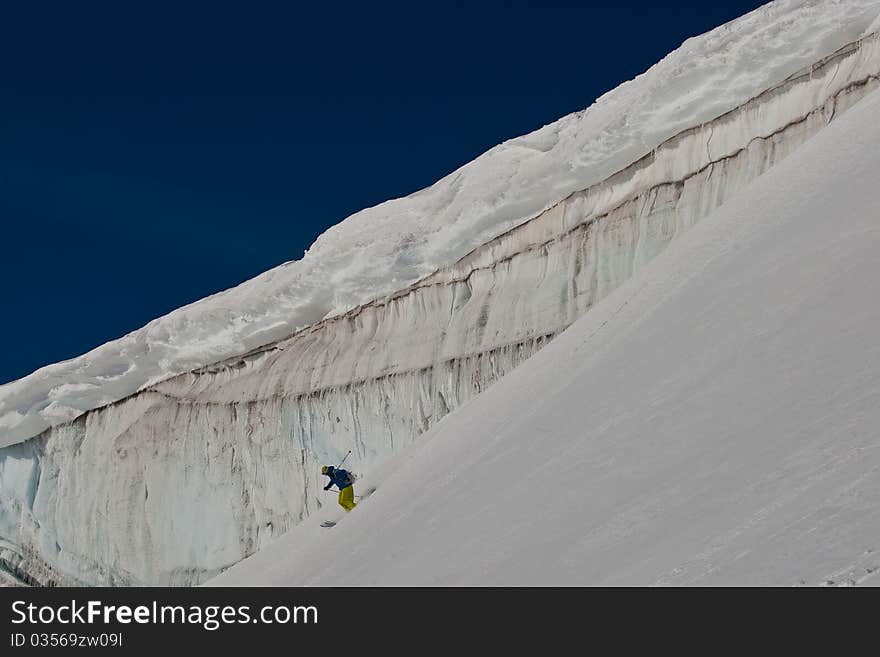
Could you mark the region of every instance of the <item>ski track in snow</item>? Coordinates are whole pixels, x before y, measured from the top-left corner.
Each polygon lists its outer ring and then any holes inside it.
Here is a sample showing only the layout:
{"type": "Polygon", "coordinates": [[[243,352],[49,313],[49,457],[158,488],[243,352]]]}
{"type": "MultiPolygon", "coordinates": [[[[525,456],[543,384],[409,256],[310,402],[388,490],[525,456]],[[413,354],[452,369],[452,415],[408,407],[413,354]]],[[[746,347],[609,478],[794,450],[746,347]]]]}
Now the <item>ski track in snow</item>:
{"type": "Polygon", "coordinates": [[[880,26],[880,0],[779,0],[686,42],[645,73],[602,96],[592,106],[524,136],[506,141],[428,188],[357,213],[322,234],[300,260],[288,262],[249,281],[168,314],[127,335],[76,358],[45,367],[22,379],[0,386],[0,447],[19,442],[92,409],[111,403],[165,378],[253,350],[287,336],[300,328],[394,292],[457,260],[479,245],[530,218],[571,193],[598,182],[647,153],[670,136],[722,114],[794,72],[880,26]]]}

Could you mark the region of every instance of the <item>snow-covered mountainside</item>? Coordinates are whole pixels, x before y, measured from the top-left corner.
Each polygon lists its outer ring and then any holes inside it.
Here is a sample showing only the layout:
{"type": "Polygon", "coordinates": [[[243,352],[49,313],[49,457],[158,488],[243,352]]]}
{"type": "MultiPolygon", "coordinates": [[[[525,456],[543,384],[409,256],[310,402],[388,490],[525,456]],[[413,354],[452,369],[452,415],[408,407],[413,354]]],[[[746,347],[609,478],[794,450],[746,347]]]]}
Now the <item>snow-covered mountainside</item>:
{"type": "Polygon", "coordinates": [[[451,263],[488,240],[533,217],[570,194],[599,183],[681,131],[713,119],[743,103],[793,73],[866,34],[880,12],[880,0],[778,0],[739,19],[688,41],[644,74],[604,95],[585,111],[575,113],[530,134],[503,143],[423,191],[357,213],[322,234],[300,260],[290,262],[232,289],[178,310],[81,357],[46,367],[21,380],[0,387],[0,447],[18,442],[171,376],[260,347],[316,322],[393,293],[451,263]]]}
{"type": "Polygon", "coordinates": [[[880,91],[875,93],[700,224],[521,367],[431,429],[413,449],[394,457],[374,480],[379,490],[330,530],[319,528],[317,516],[213,581],[217,584],[286,585],[799,585],[880,585],[880,306],[872,295],[880,276],[880,195],[876,192],[880,161],[880,91]]]}
{"type": "Polygon", "coordinates": [[[351,450],[354,469],[370,473],[432,426],[528,358],[640,270],[694,224],[731,200],[878,86],[880,39],[875,32],[880,0],[800,2],[782,0],[688,42],[643,75],[608,94],[587,110],[500,146],[423,192],[361,212],[324,234],[302,260],[279,267],[239,287],[180,310],[96,351],[0,388],[0,566],[19,580],[40,583],[195,583],[207,579],[303,521],[321,507],[318,467],[351,450]]]}

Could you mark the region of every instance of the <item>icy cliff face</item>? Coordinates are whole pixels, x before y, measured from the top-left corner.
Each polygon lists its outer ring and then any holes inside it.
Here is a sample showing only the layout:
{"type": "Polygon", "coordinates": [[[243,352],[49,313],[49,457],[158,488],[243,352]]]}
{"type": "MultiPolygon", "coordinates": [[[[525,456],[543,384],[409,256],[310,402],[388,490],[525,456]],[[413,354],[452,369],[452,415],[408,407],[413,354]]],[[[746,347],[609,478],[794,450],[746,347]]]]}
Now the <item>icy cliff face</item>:
{"type": "Polygon", "coordinates": [[[674,136],[631,165],[600,182],[570,195],[528,222],[480,246],[454,264],[386,298],[324,320],[267,347],[156,383],[140,392],[0,451],[0,565],[21,580],[35,583],[186,584],[200,582],[250,554],[319,507],[319,466],[351,450],[354,469],[365,470],[413,441],[424,430],[522,361],[630,276],[676,237],[797,147],[879,83],[880,39],[872,34],[793,75],[726,114],[674,136]]]}
{"type": "Polygon", "coordinates": [[[868,301],[866,284],[880,279],[880,198],[876,191],[880,161],[880,92],[875,91],[687,232],[530,359],[423,435],[414,446],[369,474],[379,491],[329,534],[319,523],[325,518],[343,519],[342,509],[324,511],[210,582],[215,585],[368,586],[654,585],[875,586],[880,582],[880,346],[880,305],[868,301]]]}
{"type": "Polygon", "coordinates": [[[602,96],[592,106],[524,136],[503,143],[423,191],[361,211],[325,232],[300,260],[283,265],[239,286],[178,310],[78,358],[48,366],[19,381],[0,386],[0,447],[18,442],[179,373],[243,353],[287,337],[296,330],[395,292],[454,262],[483,243],[528,220],[574,192],[595,185],[652,150],[678,132],[705,123],[738,106],[794,72],[862,36],[880,14],[880,0],[778,0],[721,27],[691,39],[640,76],[602,96]]]}

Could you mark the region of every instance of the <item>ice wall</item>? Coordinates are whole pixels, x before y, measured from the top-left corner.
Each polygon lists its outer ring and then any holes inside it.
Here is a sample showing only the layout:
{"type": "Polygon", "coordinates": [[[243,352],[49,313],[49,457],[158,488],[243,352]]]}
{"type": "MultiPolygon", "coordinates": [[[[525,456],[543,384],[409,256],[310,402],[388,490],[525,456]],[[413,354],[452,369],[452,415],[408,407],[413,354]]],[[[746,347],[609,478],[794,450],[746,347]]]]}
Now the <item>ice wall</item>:
{"type": "Polygon", "coordinates": [[[644,157],[600,183],[573,194],[535,218],[474,250],[460,261],[391,296],[315,324],[265,348],[176,377],[49,430],[29,441],[0,450],[0,566],[23,582],[46,584],[190,584],[200,582],[253,552],[332,498],[320,497],[319,465],[352,450],[351,465],[363,471],[415,440],[420,433],[536,351],[690,227],[878,85],[880,40],[873,34],[846,47],[720,117],[677,134],[644,157]]]}
{"type": "Polygon", "coordinates": [[[80,356],[46,366],[21,379],[0,386],[0,447],[15,444],[171,377],[282,340],[302,328],[400,290],[449,265],[495,236],[522,224],[573,193],[596,184],[645,155],[681,131],[711,121],[811,63],[868,34],[880,11],[880,0],[774,0],[739,18],[688,40],[643,73],[607,92],[585,109],[566,116],[532,132],[503,142],[426,188],[355,213],[324,231],[300,258],[284,263],[236,286],[177,309],[80,356]]]}

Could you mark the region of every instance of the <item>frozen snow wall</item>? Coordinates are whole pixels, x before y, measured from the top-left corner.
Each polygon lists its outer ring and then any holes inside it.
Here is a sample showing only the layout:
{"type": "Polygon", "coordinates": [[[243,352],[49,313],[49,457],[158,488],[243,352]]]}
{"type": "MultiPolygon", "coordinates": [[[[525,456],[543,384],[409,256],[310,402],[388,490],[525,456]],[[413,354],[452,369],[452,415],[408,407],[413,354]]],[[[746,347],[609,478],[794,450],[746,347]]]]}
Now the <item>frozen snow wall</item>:
{"type": "Polygon", "coordinates": [[[636,162],[597,185],[574,194],[528,222],[483,245],[458,262],[397,293],[309,327],[263,349],[170,379],[0,452],[0,566],[8,578],[35,584],[195,584],[245,557],[319,507],[319,466],[353,450],[348,463],[362,472],[415,440],[420,433],[539,349],[679,235],[796,148],[878,84],[880,39],[874,34],[848,46],[722,116],[673,137],[636,162]]]}

